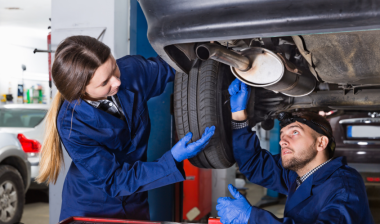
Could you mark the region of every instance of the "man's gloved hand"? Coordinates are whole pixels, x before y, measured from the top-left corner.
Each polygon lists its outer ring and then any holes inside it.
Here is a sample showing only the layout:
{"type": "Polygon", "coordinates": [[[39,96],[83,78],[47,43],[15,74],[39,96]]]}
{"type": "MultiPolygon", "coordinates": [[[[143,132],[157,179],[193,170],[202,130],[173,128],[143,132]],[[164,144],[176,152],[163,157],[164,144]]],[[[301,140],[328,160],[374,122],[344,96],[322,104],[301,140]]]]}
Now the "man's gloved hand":
{"type": "Polygon", "coordinates": [[[186,159],[194,157],[196,155],[206,146],[213,135],[215,131],[215,126],[211,126],[213,127],[206,127],[205,131],[202,136],[198,141],[188,144],[187,143],[191,140],[192,136],[192,133],[190,132],[177,143],[171,150],[173,157],[177,162],[181,162],[186,159]]]}
{"type": "Polygon", "coordinates": [[[230,96],[231,94],[230,102],[231,108],[231,112],[235,112],[240,111],[246,109],[247,104],[250,92],[250,88],[244,83],[239,80],[240,79],[235,79],[230,85],[228,89],[230,96]]]}
{"type": "Polygon", "coordinates": [[[221,197],[217,200],[218,204],[217,203],[216,209],[218,212],[218,216],[222,217],[221,218],[220,221],[224,224],[247,224],[251,213],[252,207],[245,197],[238,192],[238,191],[233,185],[229,184],[228,188],[231,193],[236,199],[233,199],[229,197],[221,197]]]}

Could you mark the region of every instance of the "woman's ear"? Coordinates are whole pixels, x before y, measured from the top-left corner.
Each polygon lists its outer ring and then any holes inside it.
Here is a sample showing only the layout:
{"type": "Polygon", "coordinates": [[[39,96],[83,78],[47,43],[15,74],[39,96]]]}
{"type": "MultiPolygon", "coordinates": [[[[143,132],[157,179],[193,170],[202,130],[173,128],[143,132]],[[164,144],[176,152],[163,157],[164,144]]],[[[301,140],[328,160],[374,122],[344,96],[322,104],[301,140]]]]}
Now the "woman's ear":
{"type": "Polygon", "coordinates": [[[327,136],[320,136],[319,138],[318,136],[317,143],[317,151],[321,151],[325,150],[329,142],[329,140],[327,136]]]}
{"type": "Polygon", "coordinates": [[[84,89],[81,94],[81,98],[84,99],[88,99],[89,95],[84,89]]]}

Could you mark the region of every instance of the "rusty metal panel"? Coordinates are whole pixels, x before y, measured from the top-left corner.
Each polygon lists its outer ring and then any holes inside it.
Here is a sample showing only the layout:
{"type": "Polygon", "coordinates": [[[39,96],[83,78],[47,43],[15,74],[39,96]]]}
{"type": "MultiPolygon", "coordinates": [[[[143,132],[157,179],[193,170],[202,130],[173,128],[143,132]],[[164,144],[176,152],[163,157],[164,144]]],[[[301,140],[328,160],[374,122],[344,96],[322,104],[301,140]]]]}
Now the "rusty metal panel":
{"type": "Polygon", "coordinates": [[[312,62],[319,76],[323,81],[331,83],[352,84],[380,84],[380,30],[373,30],[371,31],[367,31],[325,34],[307,35],[302,36],[307,51],[311,53],[312,62]]]}

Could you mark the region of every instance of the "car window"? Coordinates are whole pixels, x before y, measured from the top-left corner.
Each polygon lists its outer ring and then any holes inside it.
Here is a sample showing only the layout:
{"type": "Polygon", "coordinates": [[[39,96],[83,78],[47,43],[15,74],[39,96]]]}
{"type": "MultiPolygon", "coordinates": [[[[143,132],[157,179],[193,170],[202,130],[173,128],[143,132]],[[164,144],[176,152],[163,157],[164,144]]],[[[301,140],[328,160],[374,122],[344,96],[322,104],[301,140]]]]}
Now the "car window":
{"type": "Polygon", "coordinates": [[[37,126],[44,118],[47,112],[47,110],[39,109],[19,109],[7,108],[4,108],[0,109],[0,127],[20,127],[31,128],[37,126]]]}

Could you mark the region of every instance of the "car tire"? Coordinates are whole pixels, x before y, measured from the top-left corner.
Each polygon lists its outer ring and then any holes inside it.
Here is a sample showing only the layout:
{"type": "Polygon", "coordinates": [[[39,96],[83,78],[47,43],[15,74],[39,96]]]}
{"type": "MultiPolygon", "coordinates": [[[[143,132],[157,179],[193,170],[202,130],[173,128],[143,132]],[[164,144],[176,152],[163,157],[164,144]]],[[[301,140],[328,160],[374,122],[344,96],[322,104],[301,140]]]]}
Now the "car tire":
{"type": "Polygon", "coordinates": [[[0,168],[0,224],[11,224],[20,222],[22,216],[25,200],[24,190],[24,186],[22,178],[19,172],[14,167],[7,165],[1,165],[0,168]]]}
{"type": "Polygon", "coordinates": [[[194,157],[188,160],[195,166],[202,168],[227,168],[231,166],[235,163],[232,150],[231,121],[231,115],[229,103],[225,103],[229,99],[228,86],[235,78],[232,74],[228,66],[212,60],[208,60],[204,62],[196,60],[188,75],[184,73],[177,73],[175,78],[174,91],[174,111],[177,134],[179,139],[183,138],[188,132],[192,132],[193,136],[191,142],[197,141],[202,135],[206,127],[215,126],[216,128],[214,135],[204,150],[194,157]]]}

